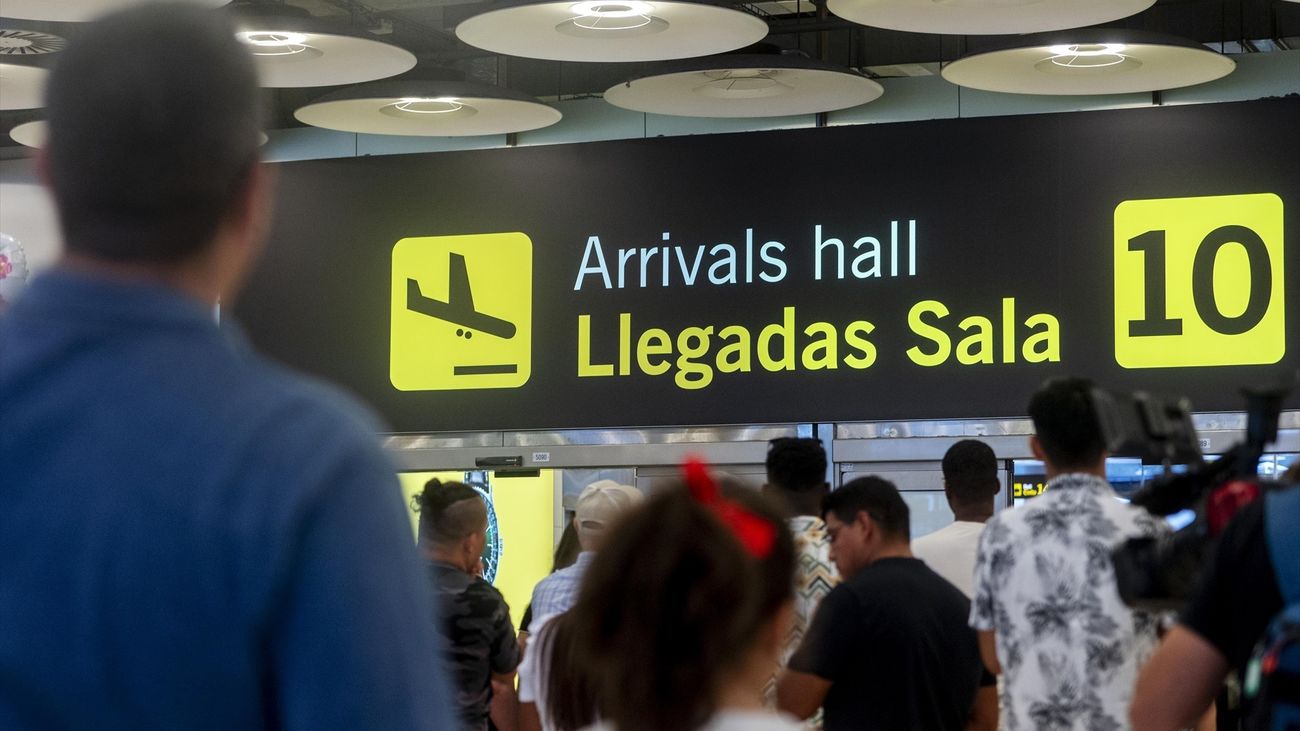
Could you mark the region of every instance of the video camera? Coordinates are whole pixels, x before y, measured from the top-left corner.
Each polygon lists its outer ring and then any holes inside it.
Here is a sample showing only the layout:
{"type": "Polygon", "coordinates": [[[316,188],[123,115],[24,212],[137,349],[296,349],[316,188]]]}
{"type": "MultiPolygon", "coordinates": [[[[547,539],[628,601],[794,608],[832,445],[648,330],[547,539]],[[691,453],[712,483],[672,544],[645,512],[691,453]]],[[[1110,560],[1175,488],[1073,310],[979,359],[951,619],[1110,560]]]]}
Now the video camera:
{"type": "Polygon", "coordinates": [[[1257,466],[1266,445],[1276,440],[1281,407],[1290,388],[1244,390],[1247,406],[1247,436],[1213,462],[1204,462],[1186,399],[1166,400],[1142,392],[1120,396],[1096,388],[1091,396],[1110,455],[1142,458],[1144,462],[1165,465],[1165,474],[1134,493],[1131,502],[1158,516],[1168,516],[1191,508],[1196,518],[1184,528],[1166,537],[1130,539],[1113,551],[1112,558],[1120,596],[1131,607],[1155,611],[1180,610],[1195,588],[1212,543],[1238,509],[1257,498],[1266,487],[1257,476],[1257,466]],[[1186,473],[1172,474],[1173,465],[1187,465],[1186,473]]]}

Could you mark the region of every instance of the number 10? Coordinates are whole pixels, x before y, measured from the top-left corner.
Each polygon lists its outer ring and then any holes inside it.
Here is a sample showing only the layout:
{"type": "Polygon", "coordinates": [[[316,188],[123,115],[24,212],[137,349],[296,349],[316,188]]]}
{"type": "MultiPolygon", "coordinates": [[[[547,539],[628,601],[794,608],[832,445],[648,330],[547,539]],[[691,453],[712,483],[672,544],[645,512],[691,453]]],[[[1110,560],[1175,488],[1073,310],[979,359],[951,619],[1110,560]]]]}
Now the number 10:
{"type": "MultiPolygon", "coordinates": [[[[1205,236],[1197,246],[1193,263],[1191,287],[1196,314],[1210,329],[1227,336],[1246,333],[1260,323],[1266,314],[1272,297],[1272,264],[1267,247],[1258,233],[1247,227],[1239,225],[1226,225],[1215,229],[1205,236]],[[1240,244],[1246,252],[1249,272],[1249,294],[1246,308],[1239,315],[1228,317],[1219,308],[1214,289],[1214,271],[1219,251],[1230,242],[1240,244]]],[[[1181,335],[1183,331],[1182,318],[1169,318],[1167,309],[1166,231],[1152,230],[1128,239],[1128,251],[1144,253],[1144,317],[1129,321],[1129,337],[1181,335]]]]}

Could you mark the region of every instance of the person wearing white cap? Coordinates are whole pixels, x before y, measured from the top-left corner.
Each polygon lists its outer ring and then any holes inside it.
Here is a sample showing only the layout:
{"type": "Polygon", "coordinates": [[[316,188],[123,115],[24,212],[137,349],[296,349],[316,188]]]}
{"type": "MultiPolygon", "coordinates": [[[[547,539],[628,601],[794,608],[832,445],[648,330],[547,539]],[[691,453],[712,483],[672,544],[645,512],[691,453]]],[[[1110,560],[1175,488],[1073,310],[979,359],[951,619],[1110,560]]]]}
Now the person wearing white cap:
{"type": "Polygon", "coordinates": [[[579,496],[575,506],[574,524],[582,551],[573,565],[552,574],[537,584],[532,595],[533,616],[540,618],[566,611],[575,603],[582,576],[597,551],[608,527],[624,513],[640,502],[642,495],[636,488],[609,480],[600,480],[587,486],[579,496]]]}
{"type": "Polygon", "coordinates": [[[533,622],[530,631],[540,644],[531,643],[519,670],[520,728],[526,731],[552,731],[556,726],[546,711],[549,688],[547,670],[550,666],[550,645],[548,631],[551,620],[572,608],[577,599],[582,579],[612,525],[641,501],[642,495],[637,489],[608,480],[600,480],[587,486],[576,501],[573,523],[582,550],[573,564],[552,574],[537,584],[532,595],[533,622]]]}

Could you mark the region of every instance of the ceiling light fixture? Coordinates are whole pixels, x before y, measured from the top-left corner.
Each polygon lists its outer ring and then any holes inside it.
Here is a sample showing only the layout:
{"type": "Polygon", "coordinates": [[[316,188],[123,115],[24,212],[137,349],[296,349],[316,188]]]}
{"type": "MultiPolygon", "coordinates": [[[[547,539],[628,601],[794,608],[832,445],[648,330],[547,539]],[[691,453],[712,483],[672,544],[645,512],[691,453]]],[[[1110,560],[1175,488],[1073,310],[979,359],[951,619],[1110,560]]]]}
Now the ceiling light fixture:
{"type": "Polygon", "coordinates": [[[1086,29],[1019,38],[1014,46],[973,53],[944,67],[941,75],[950,82],[967,88],[1006,93],[1050,95],[1090,95],[1146,92],[1183,87],[1212,81],[1230,74],[1236,68],[1233,60],[1192,41],[1168,35],[1124,30],[1086,29]]]}
{"type": "MultiPolygon", "coordinates": [[[[66,22],[82,22],[92,20],[98,16],[144,2],[146,0],[5,0],[0,12],[5,18],[66,22]]],[[[213,7],[225,6],[231,0],[186,0],[202,5],[213,7]]]]}
{"type": "Polygon", "coordinates": [[[38,108],[43,106],[44,87],[49,74],[44,68],[6,61],[0,64],[0,110],[13,110],[38,108]]]}
{"type": "Polygon", "coordinates": [[[66,45],[66,40],[59,36],[42,32],[18,29],[0,28],[0,56],[33,56],[54,53],[62,50],[66,45]]]}
{"type": "Polygon", "coordinates": [[[354,133],[411,136],[440,136],[451,137],[506,134],[542,128],[558,122],[562,116],[560,112],[534,98],[515,91],[477,82],[410,79],[362,84],[330,93],[298,109],[293,115],[300,121],[312,126],[354,133]]]}
{"type": "Polygon", "coordinates": [[[360,83],[390,77],[404,72],[415,66],[416,58],[406,50],[318,20],[302,9],[285,5],[242,5],[235,9],[236,36],[253,54],[262,86],[274,88],[329,86],[360,83]]]}
{"type": "Polygon", "coordinates": [[[816,113],[858,106],[879,98],[884,90],[879,84],[849,69],[795,55],[759,53],[755,54],[730,54],[663,64],[656,72],[616,85],[605,92],[605,100],[616,106],[636,111],[677,116],[727,118],[773,117],[816,113]]]}
{"type": "Polygon", "coordinates": [[[767,35],[767,24],[755,15],[728,7],[682,0],[587,0],[575,3],[571,0],[556,2],[518,2],[470,17],[456,26],[456,36],[467,44],[496,53],[545,60],[599,62],[635,62],[680,59],[725,52],[752,45],[767,35]]]}
{"type": "Polygon", "coordinates": [[[1152,6],[1156,0],[828,0],[828,9],[837,16],[861,24],[885,29],[927,33],[964,35],[1019,34],[1081,27],[1110,22],[1136,14],[1152,6]]]}

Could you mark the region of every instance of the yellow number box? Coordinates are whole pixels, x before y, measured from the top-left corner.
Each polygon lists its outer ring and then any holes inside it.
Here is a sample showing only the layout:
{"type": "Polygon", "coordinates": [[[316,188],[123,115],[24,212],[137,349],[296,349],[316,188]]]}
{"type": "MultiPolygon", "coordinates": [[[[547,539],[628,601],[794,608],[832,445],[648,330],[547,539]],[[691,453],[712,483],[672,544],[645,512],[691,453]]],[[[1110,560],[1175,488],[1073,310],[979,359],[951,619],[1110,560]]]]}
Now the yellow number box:
{"type": "Polygon", "coordinates": [[[1271,364],[1280,361],[1286,352],[1283,203],[1276,194],[1253,194],[1123,201],[1114,211],[1114,295],[1115,359],[1122,367],[1133,369],[1150,368],[1271,364]]]}
{"type": "Polygon", "coordinates": [[[531,374],[532,292],[532,242],[524,233],[513,233],[401,238],[392,249],[390,380],[397,390],[410,391],[516,388],[526,384],[531,374]]]}

